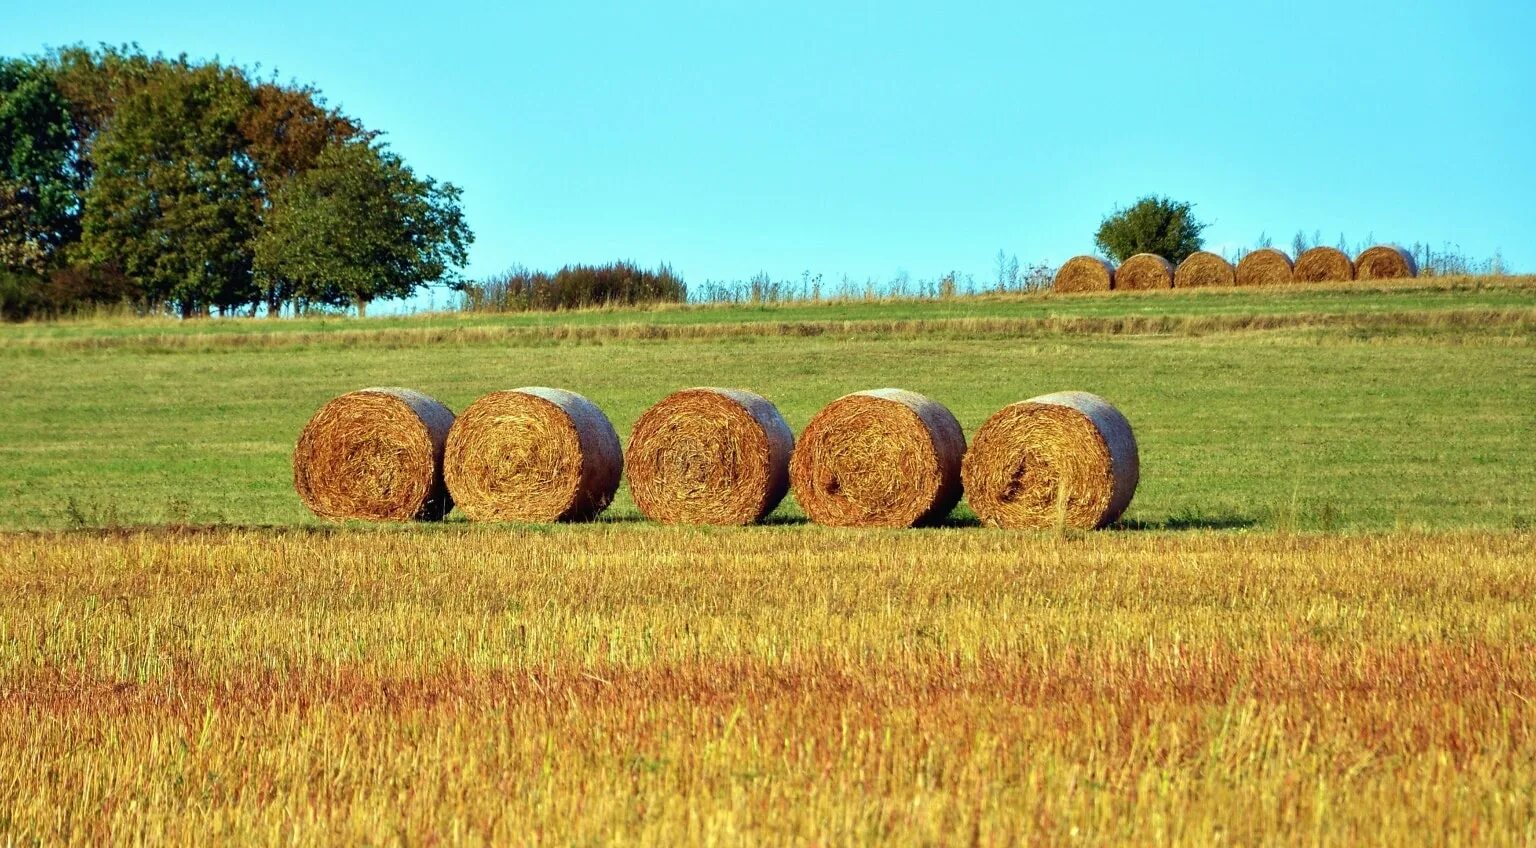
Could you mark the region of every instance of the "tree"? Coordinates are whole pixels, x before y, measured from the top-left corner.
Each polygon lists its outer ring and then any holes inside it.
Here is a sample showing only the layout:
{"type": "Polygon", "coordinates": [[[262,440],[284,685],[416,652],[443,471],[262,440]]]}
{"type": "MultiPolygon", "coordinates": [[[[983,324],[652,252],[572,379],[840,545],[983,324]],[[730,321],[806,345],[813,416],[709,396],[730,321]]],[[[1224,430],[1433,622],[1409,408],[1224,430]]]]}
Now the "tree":
{"type": "Polygon", "coordinates": [[[80,148],[67,104],[50,67],[40,60],[0,59],[0,270],[25,272],[39,277],[56,264],[60,248],[78,238],[80,226],[80,195],[82,184],[74,165],[80,148]]]}
{"type": "Polygon", "coordinates": [[[1127,209],[1117,209],[1103,219],[1096,235],[1096,244],[1112,261],[1121,262],[1137,253],[1155,253],[1176,264],[1202,247],[1201,233],[1207,226],[1195,220],[1191,214],[1192,204],[1174,201],[1166,197],[1146,196],[1127,209]]]}
{"type": "Polygon", "coordinates": [[[124,100],[94,146],[95,174],[86,196],[82,246],[89,259],[101,264],[116,262],[152,304],[175,303],[184,316],[206,314],[210,306],[230,307],[255,301],[250,244],[257,226],[257,189],[252,166],[237,126],[250,104],[250,88],[239,71],[215,65],[191,66],[183,59],[158,67],[141,87],[124,100]]]}
{"type": "Polygon", "coordinates": [[[408,296],[425,283],[458,281],[456,270],[467,261],[467,248],[473,239],[459,207],[460,190],[451,184],[417,178],[398,156],[369,139],[326,144],[312,169],[297,174],[275,193],[266,221],[254,245],[256,277],[264,290],[278,284],[292,284],[296,298],[310,302],[356,306],[363,317],[370,300],[408,296]]]}

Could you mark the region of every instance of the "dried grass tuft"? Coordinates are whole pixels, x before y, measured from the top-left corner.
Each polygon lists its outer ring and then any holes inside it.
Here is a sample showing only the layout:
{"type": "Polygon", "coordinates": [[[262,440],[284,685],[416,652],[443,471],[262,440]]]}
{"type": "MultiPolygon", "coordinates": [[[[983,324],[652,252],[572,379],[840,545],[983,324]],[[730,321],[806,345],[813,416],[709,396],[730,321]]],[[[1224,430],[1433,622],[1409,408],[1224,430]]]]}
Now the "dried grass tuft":
{"type": "Polygon", "coordinates": [[[1040,396],[1004,407],[977,430],[962,467],[967,502],[984,523],[1005,528],[1038,529],[1066,527],[1088,529],[1105,527],[1116,520],[1130,503],[1139,480],[1139,457],[1135,439],[1127,419],[1104,399],[1086,392],[1064,392],[1040,396]]]}
{"type": "Polygon", "coordinates": [[[788,489],[788,463],[794,447],[794,435],[772,402],[750,391],[716,388],[694,388],[673,393],[643,413],[635,425],[625,457],[632,494],[641,513],[662,523],[738,525],[759,521],[773,511],[788,489]]]}
{"type": "Polygon", "coordinates": [[[1062,293],[1092,291],[1109,291],[1113,287],[1115,272],[1114,266],[1104,259],[1089,255],[1083,255],[1072,258],[1062,265],[1053,279],[1053,291],[1062,293]]]}
{"type": "Polygon", "coordinates": [[[1296,282],[1341,282],[1353,280],[1355,275],[1355,266],[1347,254],[1335,248],[1324,246],[1316,246],[1305,251],[1298,257],[1294,266],[1293,276],[1296,282]]]}
{"type": "Polygon", "coordinates": [[[1415,259],[1406,249],[1393,245],[1377,245],[1363,251],[1355,261],[1356,280],[1405,278],[1417,277],[1418,272],[1415,259]]]}
{"type": "Polygon", "coordinates": [[[1293,282],[1293,265],[1291,259],[1282,251],[1272,248],[1260,248],[1249,253],[1240,260],[1237,266],[1235,277],[1237,286],[1255,286],[1288,284],[1293,282]]]}
{"type": "Polygon", "coordinates": [[[1174,283],[1174,269],[1171,263],[1163,257],[1149,253],[1139,253],[1127,258],[1115,272],[1113,286],[1117,290],[1140,290],[1173,288],[1174,283]]]}
{"type": "Polygon", "coordinates": [[[609,506],[618,486],[623,466],[623,455],[616,431],[601,410],[581,395],[559,389],[526,387],[491,393],[477,400],[457,418],[448,436],[444,459],[444,480],[457,507],[473,520],[536,522],[591,520],[609,506]]]}
{"type": "Polygon", "coordinates": [[[1197,251],[1180,263],[1175,273],[1174,280],[1174,288],[1219,287],[1230,287],[1236,285],[1236,272],[1231,263],[1221,256],[1211,252],[1197,251]]]}
{"type": "Polygon", "coordinates": [[[961,497],[960,463],[965,450],[964,435],[957,420],[945,406],[921,395],[898,389],[882,389],[845,395],[817,412],[803,432],[791,463],[790,473],[796,500],[811,520],[824,525],[904,527],[945,518],[961,497]]]}
{"type": "Polygon", "coordinates": [[[404,388],[370,388],[342,395],[325,404],[302,429],[293,457],[294,486],[303,502],[315,514],[331,520],[363,519],[382,520],[440,519],[452,509],[452,501],[444,485],[442,467],[445,443],[455,416],[446,406],[423,394],[404,388]]]}

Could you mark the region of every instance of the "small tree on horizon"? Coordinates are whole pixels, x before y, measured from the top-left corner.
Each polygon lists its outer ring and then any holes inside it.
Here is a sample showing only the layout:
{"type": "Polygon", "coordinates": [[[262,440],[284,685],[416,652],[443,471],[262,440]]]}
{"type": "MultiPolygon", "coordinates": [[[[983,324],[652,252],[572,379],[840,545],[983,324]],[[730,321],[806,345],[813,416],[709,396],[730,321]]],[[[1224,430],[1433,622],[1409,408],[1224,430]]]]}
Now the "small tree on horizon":
{"type": "Polygon", "coordinates": [[[1163,257],[1176,265],[1203,246],[1201,233],[1207,226],[1191,216],[1192,204],[1150,194],[1123,210],[1118,208],[1103,219],[1097,233],[1095,241],[1100,250],[1113,261],[1120,262],[1138,253],[1153,253],[1163,257]]]}

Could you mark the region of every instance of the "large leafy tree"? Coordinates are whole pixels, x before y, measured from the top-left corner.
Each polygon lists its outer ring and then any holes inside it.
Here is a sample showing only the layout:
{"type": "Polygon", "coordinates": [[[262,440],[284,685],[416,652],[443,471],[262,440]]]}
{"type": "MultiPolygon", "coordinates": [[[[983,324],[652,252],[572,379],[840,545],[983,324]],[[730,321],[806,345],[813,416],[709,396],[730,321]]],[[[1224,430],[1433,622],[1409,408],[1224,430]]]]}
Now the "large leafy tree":
{"type": "MultiPolygon", "coordinates": [[[[260,193],[258,212],[264,222],[271,209],[274,196],[293,178],[314,168],[322,153],[328,146],[359,138],[373,138],[360,125],[333,109],[326,108],[318,91],[308,87],[285,87],[274,82],[261,82],[254,87],[251,107],[240,121],[240,130],[254,168],[260,193]]],[[[299,284],[275,268],[262,277],[260,288],[269,316],[278,316],[283,303],[293,300],[299,294],[299,284]]]]}
{"type": "Polygon", "coordinates": [[[1153,253],[1177,264],[1202,247],[1201,234],[1206,225],[1197,221],[1191,214],[1192,204],[1172,200],[1166,197],[1148,196],[1142,198],[1127,209],[1117,209],[1103,219],[1096,236],[1096,245],[1111,259],[1119,263],[1138,253],[1153,253]]]}
{"type": "Polygon", "coordinates": [[[210,306],[229,307],[255,301],[250,246],[257,228],[259,199],[254,169],[238,127],[251,104],[250,86],[238,71],[212,64],[193,66],[182,59],[154,69],[142,86],[122,100],[93,149],[95,173],[85,201],[83,249],[97,263],[115,262],[152,303],[175,303],[186,316],[205,313],[210,306]]]}
{"type": "Polygon", "coordinates": [[[76,168],[80,143],[64,96],[60,90],[52,67],[40,60],[0,59],[0,270],[20,271],[39,276],[56,264],[60,248],[78,238],[80,225],[80,192],[84,182],[76,168]]]}
{"type": "Polygon", "coordinates": [[[297,299],[327,304],[356,306],[361,317],[374,299],[409,296],[422,284],[456,281],[472,238],[459,205],[461,191],[451,184],[420,178],[387,148],[368,139],[327,144],[310,170],[298,173],[273,195],[271,208],[255,245],[255,266],[260,286],[291,285],[297,299]]]}

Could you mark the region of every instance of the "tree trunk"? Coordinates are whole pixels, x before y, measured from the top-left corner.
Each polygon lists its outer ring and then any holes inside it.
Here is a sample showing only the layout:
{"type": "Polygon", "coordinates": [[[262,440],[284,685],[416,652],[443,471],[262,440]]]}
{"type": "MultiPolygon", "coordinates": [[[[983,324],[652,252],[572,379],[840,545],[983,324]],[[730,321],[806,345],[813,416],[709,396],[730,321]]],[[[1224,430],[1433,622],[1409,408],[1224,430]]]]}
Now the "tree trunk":
{"type": "Polygon", "coordinates": [[[359,297],[357,300],[357,307],[358,317],[361,319],[366,317],[366,313],[368,302],[368,298],[359,297]]]}

